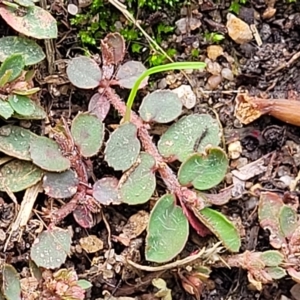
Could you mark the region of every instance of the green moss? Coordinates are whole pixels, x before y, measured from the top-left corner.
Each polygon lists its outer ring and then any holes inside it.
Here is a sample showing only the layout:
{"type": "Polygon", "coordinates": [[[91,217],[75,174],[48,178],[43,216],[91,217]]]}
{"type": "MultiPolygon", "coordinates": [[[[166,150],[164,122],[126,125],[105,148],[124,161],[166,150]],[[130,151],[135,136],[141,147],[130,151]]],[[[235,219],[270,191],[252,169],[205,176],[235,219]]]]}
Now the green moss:
{"type": "MultiPolygon", "coordinates": [[[[77,15],[71,20],[71,24],[79,28],[79,37],[84,47],[95,46],[99,46],[101,37],[102,39],[107,33],[116,31],[115,23],[120,20],[121,13],[104,0],[93,0],[92,4],[86,8],[85,12],[77,15]]],[[[127,9],[135,16],[138,9],[145,9],[151,13],[161,9],[174,10],[180,9],[184,3],[180,0],[126,0],[127,9]]],[[[123,27],[120,31],[126,42],[130,47],[129,49],[134,53],[140,53],[147,44],[145,44],[145,39],[142,33],[131,23],[126,24],[122,23],[123,27]]],[[[175,30],[174,26],[167,25],[163,23],[160,23],[152,27],[152,38],[160,45],[163,40],[171,33],[175,30]]],[[[166,62],[166,57],[159,53],[150,51],[148,61],[151,66],[155,66],[160,64],[166,62]]],[[[176,53],[176,49],[168,49],[167,54],[172,58],[176,53]]]]}

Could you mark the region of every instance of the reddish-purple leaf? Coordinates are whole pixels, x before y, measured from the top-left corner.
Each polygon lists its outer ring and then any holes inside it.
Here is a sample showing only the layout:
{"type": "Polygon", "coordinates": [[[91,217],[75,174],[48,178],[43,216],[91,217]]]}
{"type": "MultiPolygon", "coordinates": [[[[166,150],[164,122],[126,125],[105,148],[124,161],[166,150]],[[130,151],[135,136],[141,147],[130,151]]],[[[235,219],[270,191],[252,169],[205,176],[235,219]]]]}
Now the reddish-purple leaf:
{"type": "Polygon", "coordinates": [[[120,34],[116,32],[117,33],[109,33],[101,42],[102,58],[104,66],[105,65],[109,65],[113,64],[115,65],[123,61],[125,53],[125,43],[124,39],[120,34]]]}
{"type": "Polygon", "coordinates": [[[81,227],[86,228],[90,228],[94,226],[93,217],[92,212],[84,205],[78,205],[74,211],[73,212],[73,216],[76,221],[81,227]]]}
{"type": "Polygon", "coordinates": [[[110,109],[110,103],[107,98],[104,94],[95,93],[90,100],[88,108],[89,112],[93,113],[102,121],[105,119],[110,109]]]}
{"type": "Polygon", "coordinates": [[[115,204],[120,204],[121,202],[118,195],[118,184],[119,182],[117,178],[113,177],[105,177],[101,179],[97,181],[96,181],[93,187],[93,196],[99,203],[104,205],[115,204]]]}
{"type": "Polygon", "coordinates": [[[37,6],[35,6],[28,8],[26,14],[23,16],[18,15],[15,9],[8,7],[4,6],[0,6],[0,14],[5,21],[15,30],[27,36],[33,37],[37,39],[49,39],[57,37],[57,26],[56,21],[50,13],[43,9],[37,6]]]}

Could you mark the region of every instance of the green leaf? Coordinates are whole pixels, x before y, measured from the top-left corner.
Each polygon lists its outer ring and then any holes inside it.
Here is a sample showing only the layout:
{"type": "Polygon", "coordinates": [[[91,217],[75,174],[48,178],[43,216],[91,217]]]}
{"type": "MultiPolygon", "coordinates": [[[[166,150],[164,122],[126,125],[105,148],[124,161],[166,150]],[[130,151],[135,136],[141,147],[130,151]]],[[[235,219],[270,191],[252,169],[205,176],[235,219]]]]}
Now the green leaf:
{"type": "Polygon", "coordinates": [[[94,199],[98,201],[100,204],[105,205],[115,204],[119,204],[121,203],[119,198],[118,191],[118,185],[119,181],[117,178],[113,177],[104,177],[94,183],[93,188],[93,195],[94,199]]]}
{"type": "Polygon", "coordinates": [[[140,152],[140,143],[137,137],[137,128],[134,124],[130,123],[126,123],[119,126],[111,135],[106,145],[105,152],[105,159],[109,165],[117,171],[119,170],[124,171],[128,169],[133,165],[137,158],[140,152]]]}
{"type": "Polygon", "coordinates": [[[298,217],[297,213],[292,207],[285,205],[281,208],[279,215],[279,221],[281,230],[286,238],[290,238],[296,230],[299,225],[298,222],[298,217]]]}
{"type": "Polygon", "coordinates": [[[25,90],[20,90],[14,89],[13,92],[15,94],[23,96],[27,96],[32,95],[36,93],[41,89],[37,87],[35,88],[33,88],[25,90]]]}
{"type": "Polygon", "coordinates": [[[12,192],[17,192],[22,191],[32,186],[41,180],[43,175],[43,171],[39,168],[30,162],[26,161],[17,160],[13,160],[1,167],[0,171],[1,175],[0,180],[0,191],[6,191],[8,190],[12,192]]]}
{"type": "Polygon", "coordinates": [[[92,59],[84,56],[80,56],[72,59],[69,63],[66,71],[69,79],[71,83],[75,86],[79,88],[86,89],[91,89],[96,88],[99,84],[102,78],[102,72],[100,68],[96,62],[92,59]]]}
{"type": "Polygon", "coordinates": [[[8,264],[4,264],[2,272],[3,278],[3,293],[6,299],[9,300],[21,300],[21,285],[18,272],[16,270],[12,265],[8,264]]]}
{"type": "Polygon", "coordinates": [[[11,117],[14,111],[8,102],[0,99],[0,114],[3,118],[7,119],[11,117]]]}
{"type": "Polygon", "coordinates": [[[74,139],[75,143],[78,147],[82,156],[86,157],[90,157],[98,153],[102,145],[103,140],[104,136],[104,127],[102,122],[95,116],[88,113],[79,113],[74,119],[72,123],[71,130],[72,135],[74,139]]]}
{"type": "MultiPolygon", "coordinates": [[[[12,73],[8,81],[9,82],[13,81],[14,80],[20,76],[25,66],[25,62],[23,56],[20,54],[13,54],[5,59],[0,68],[0,79],[4,74],[5,76],[5,72],[9,70],[12,70],[12,73]]],[[[0,8],[1,10],[1,6],[0,8]]]]}
{"type": "Polygon", "coordinates": [[[15,30],[24,35],[38,39],[48,39],[57,38],[57,24],[55,19],[50,13],[38,6],[29,7],[26,12],[25,16],[20,16],[15,9],[3,6],[0,6],[0,14],[5,21],[15,30]]]}
{"type": "Polygon", "coordinates": [[[279,251],[273,250],[269,250],[264,252],[260,255],[260,259],[264,262],[264,264],[269,267],[274,267],[279,265],[283,262],[284,258],[283,253],[282,255],[279,251]]]}
{"type": "Polygon", "coordinates": [[[93,286],[89,281],[82,279],[81,279],[77,281],[77,285],[83,289],[85,290],[91,288],[93,286]]]}
{"type": "Polygon", "coordinates": [[[220,141],[220,136],[218,123],[211,116],[204,114],[193,114],[182,118],[171,126],[169,128],[161,137],[158,143],[158,150],[163,157],[177,159],[182,162],[188,158],[188,156],[196,152],[203,152],[208,145],[213,146],[217,146],[220,141]]]}
{"type": "Polygon", "coordinates": [[[31,141],[30,146],[30,155],[32,160],[36,165],[45,170],[52,172],[62,172],[70,168],[71,165],[69,159],[63,156],[57,143],[54,141],[46,137],[37,137],[31,141]]]}
{"type": "Polygon", "coordinates": [[[13,1],[21,6],[26,7],[31,7],[35,5],[33,1],[29,0],[15,0],[13,1]]]}
{"type": "Polygon", "coordinates": [[[155,162],[154,158],[150,155],[142,152],[140,155],[139,164],[137,167],[133,165],[133,170],[128,170],[119,181],[123,184],[119,184],[119,194],[122,202],[133,205],[140,204],[147,202],[151,197],[155,190],[156,184],[156,180],[153,169],[155,166],[155,162]]]}
{"type": "Polygon", "coordinates": [[[31,132],[31,131],[18,126],[10,125],[6,125],[1,127],[0,128],[0,151],[1,151],[10,156],[18,158],[24,160],[31,160],[30,152],[29,151],[30,141],[38,137],[38,136],[31,132]]]}
{"type": "Polygon", "coordinates": [[[24,116],[29,116],[34,113],[35,107],[33,101],[26,96],[16,95],[11,95],[8,97],[8,101],[9,103],[16,113],[17,113],[24,116]]]}
{"type": "Polygon", "coordinates": [[[0,76],[0,87],[4,87],[5,84],[9,82],[9,80],[13,73],[14,72],[10,69],[11,70],[6,70],[4,74],[3,74],[1,78],[0,76]]]}
{"type": "Polygon", "coordinates": [[[50,269],[59,268],[65,261],[67,256],[70,252],[71,248],[71,236],[69,231],[56,227],[55,227],[50,230],[44,231],[39,234],[32,245],[30,255],[32,260],[40,267],[50,269]]]}
{"type": "Polygon", "coordinates": [[[168,194],[161,197],[157,202],[151,212],[147,231],[145,255],[147,260],[159,263],[163,263],[172,259],[181,252],[187,242],[189,231],[189,224],[181,208],[175,204],[175,195],[168,194]]]}
{"type": "Polygon", "coordinates": [[[33,105],[34,105],[34,111],[31,115],[27,116],[22,115],[15,113],[14,113],[13,117],[17,119],[26,120],[40,120],[45,119],[47,115],[43,108],[35,102],[31,100],[33,105]]]}
{"type": "Polygon", "coordinates": [[[182,103],[177,94],[169,90],[157,90],[146,96],[143,100],[139,110],[139,113],[142,119],[146,122],[150,122],[154,121],[160,123],[168,123],[176,119],[181,114],[182,110],[182,103]]]}
{"type": "Polygon", "coordinates": [[[8,57],[13,54],[21,53],[25,61],[26,66],[37,64],[45,58],[45,55],[41,47],[34,41],[30,39],[24,37],[14,36],[6,36],[1,38],[0,39],[0,61],[2,62],[8,57]]]}
{"type": "Polygon", "coordinates": [[[189,157],[181,166],[178,173],[178,177],[179,181],[182,185],[187,186],[193,185],[197,189],[202,190],[206,190],[211,188],[215,186],[221,182],[224,178],[226,174],[228,166],[228,160],[226,154],[222,149],[217,147],[218,148],[209,148],[205,154],[195,154],[189,157]]]}
{"type": "Polygon", "coordinates": [[[266,271],[273,279],[278,280],[286,276],[287,275],[285,270],[283,268],[279,267],[269,267],[265,269],[266,271]]]}
{"type": "Polygon", "coordinates": [[[267,192],[262,192],[260,196],[258,211],[258,216],[260,225],[262,228],[270,231],[270,237],[269,235],[270,243],[273,248],[277,249],[281,248],[283,244],[286,244],[285,236],[281,229],[280,225],[279,216],[281,209],[284,205],[284,204],[280,196],[275,193],[267,192]]]}
{"type": "Polygon", "coordinates": [[[53,173],[47,172],[44,177],[43,180],[43,187],[45,191],[45,194],[51,197],[56,198],[67,198],[73,196],[77,191],[77,187],[79,183],[78,177],[75,171],[69,170],[66,171],[61,173],[53,173]]]}
{"type": "Polygon", "coordinates": [[[220,241],[222,242],[226,249],[232,252],[238,252],[241,245],[241,241],[239,233],[236,227],[221,213],[209,208],[205,208],[201,210],[191,207],[196,217],[219,238],[220,241]]]}
{"type": "MultiPolygon", "coordinates": [[[[119,85],[123,87],[128,89],[132,89],[136,81],[142,73],[144,73],[146,70],[145,66],[140,62],[138,61],[127,61],[127,62],[120,66],[116,75],[116,79],[118,80],[119,85]]],[[[146,78],[139,87],[139,88],[143,88],[147,84],[148,80],[148,78],[146,78]]]]}

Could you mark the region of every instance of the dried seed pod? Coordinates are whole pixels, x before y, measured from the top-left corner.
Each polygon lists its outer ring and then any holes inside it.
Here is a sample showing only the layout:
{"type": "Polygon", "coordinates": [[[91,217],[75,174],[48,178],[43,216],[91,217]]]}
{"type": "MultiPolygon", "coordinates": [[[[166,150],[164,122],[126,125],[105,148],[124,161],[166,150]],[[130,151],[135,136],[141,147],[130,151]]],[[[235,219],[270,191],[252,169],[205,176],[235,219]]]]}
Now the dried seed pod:
{"type": "Polygon", "coordinates": [[[300,101],[296,100],[280,99],[266,99],[254,97],[251,97],[246,94],[238,94],[236,100],[235,115],[240,122],[244,124],[248,124],[252,122],[258,118],[262,115],[267,114],[272,116],[280,120],[293,125],[300,126],[300,101]]]}

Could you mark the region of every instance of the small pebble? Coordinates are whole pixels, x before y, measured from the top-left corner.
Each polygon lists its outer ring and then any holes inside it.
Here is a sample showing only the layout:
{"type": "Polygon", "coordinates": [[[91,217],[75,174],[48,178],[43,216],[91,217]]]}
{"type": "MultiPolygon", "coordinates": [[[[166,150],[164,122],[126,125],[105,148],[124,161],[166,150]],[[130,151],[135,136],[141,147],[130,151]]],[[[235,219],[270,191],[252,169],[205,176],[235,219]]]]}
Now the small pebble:
{"type": "Polygon", "coordinates": [[[69,14],[74,15],[74,16],[78,14],[79,9],[77,8],[79,7],[74,4],[68,4],[67,9],[69,13],[69,14]]]}
{"type": "Polygon", "coordinates": [[[235,16],[234,14],[228,13],[227,15],[227,19],[226,28],[227,26],[229,36],[237,43],[240,44],[244,44],[249,42],[253,39],[253,35],[251,30],[248,24],[235,16]]]}
{"type": "Polygon", "coordinates": [[[223,55],[223,48],[221,46],[217,45],[212,45],[207,47],[207,54],[208,58],[210,58],[212,60],[216,60],[219,56],[223,55]]]}
{"type": "Polygon", "coordinates": [[[291,295],[293,296],[295,300],[300,300],[300,284],[298,283],[294,285],[293,286],[290,291],[291,295]]]}
{"type": "Polygon", "coordinates": [[[240,141],[236,141],[234,142],[229,144],[228,149],[228,154],[229,158],[234,159],[235,159],[239,158],[242,152],[242,148],[241,143],[240,141]]]}
{"type": "Polygon", "coordinates": [[[219,63],[215,62],[209,62],[206,67],[207,71],[213,75],[219,75],[221,72],[221,67],[219,63]]]}
{"type": "Polygon", "coordinates": [[[183,105],[188,109],[190,109],[194,107],[196,103],[196,96],[192,89],[190,85],[181,85],[177,88],[172,90],[172,92],[176,93],[180,99],[183,105]]]}
{"type": "Polygon", "coordinates": [[[280,181],[284,183],[286,187],[290,185],[293,179],[292,177],[288,175],[283,175],[285,176],[281,176],[279,179],[280,181]]]}
{"type": "Polygon", "coordinates": [[[217,88],[222,81],[222,76],[220,75],[213,75],[209,77],[207,82],[209,87],[209,88],[213,90],[217,88]]]}
{"type": "Polygon", "coordinates": [[[232,71],[228,68],[223,68],[221,72],[222,77],[230,81],[233,81],[234,79],[234,77],[232,71]]]}

